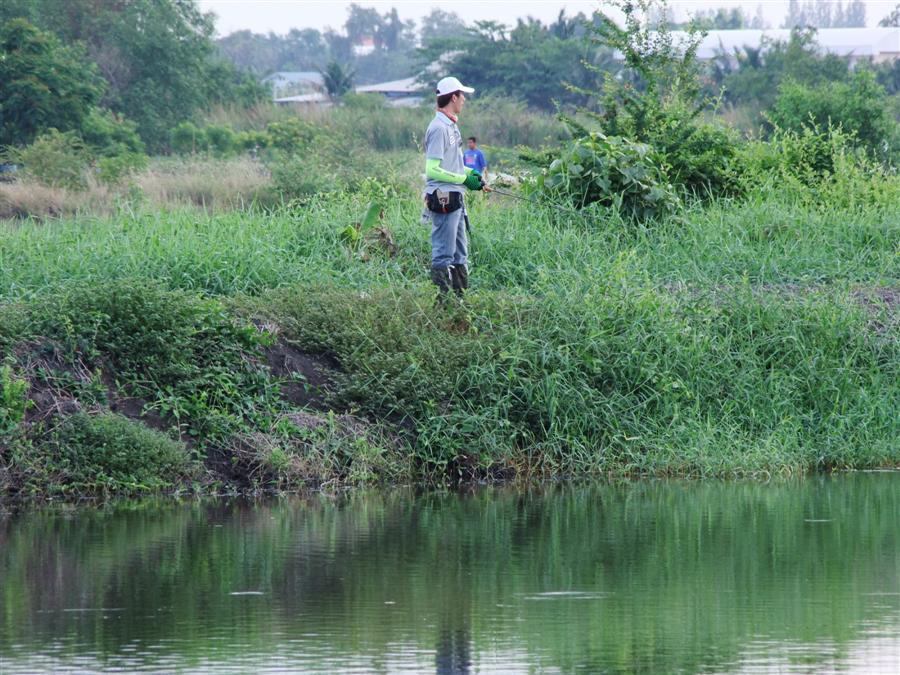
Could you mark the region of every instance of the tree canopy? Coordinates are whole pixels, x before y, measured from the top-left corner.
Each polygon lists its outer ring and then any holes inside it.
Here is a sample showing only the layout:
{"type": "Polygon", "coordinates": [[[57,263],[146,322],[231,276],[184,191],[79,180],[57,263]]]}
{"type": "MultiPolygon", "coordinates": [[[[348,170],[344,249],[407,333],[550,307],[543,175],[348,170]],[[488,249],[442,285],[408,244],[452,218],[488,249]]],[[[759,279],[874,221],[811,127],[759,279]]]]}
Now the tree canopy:
{"type": "Polygon", "coordinates": [[[247,102],[265,97],[265,90],[251,78],[238,72],[233,64],[219,58],[213,41],[214,15],[201,12],[193,0],[129,0],[121,2],[102,2],[98,0],[67,0],[62,9],[58,0],[11,0],[0,5],[0,22],[15,18],[25,18],[42,30],[55,34],[65,44],[82,45],[88,57],[93,60],[106,83],[101,101],[103,105],[134,120],[142,136],[152,148],[159,148],[167,142],[170,128],[214,102],[247,102]]]}
{"type": "Polygon", "coordinates": [[[89,62],[81,49],[64,45],[53,35],[39,30],[24,19],[14,19],[0,26],[0,146],[28,144],[43,130],[53,128],[64,131],[80,128],[94,106],[100,101],[104,87],[96,66],[89,62]]]}

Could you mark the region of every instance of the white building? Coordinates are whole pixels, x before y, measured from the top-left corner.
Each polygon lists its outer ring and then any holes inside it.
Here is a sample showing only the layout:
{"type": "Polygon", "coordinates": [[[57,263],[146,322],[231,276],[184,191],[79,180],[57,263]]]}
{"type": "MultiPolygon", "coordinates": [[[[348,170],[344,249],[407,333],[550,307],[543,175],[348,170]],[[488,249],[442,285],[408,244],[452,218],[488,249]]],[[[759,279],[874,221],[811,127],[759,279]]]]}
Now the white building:
{"type": "MultiPolygon", "coordinates": [[[[863,59],[876,62],[893,61],[900,57],[900,28],[886,27],[873,27],[871,28],[842,28],[820,29],[816,31],[815,39],[822,53],[829,53],[848,58],[853,62],[863,59]]],[[[711,30],[702,41],[697,52],[698,59],[708,60],[724,54],[732,57],[736,50],[741,51],[745,48],[759,48],[765,40],[787,42],[792,32],[788,29],[747,30],[711,30]]]]}
{"type": "Polygon", "coordinates": [[[268,85],[272,90],[274,99],[277,100],[286,97],[324,92],[324,81],[321,73],[314,71],[279,71],[264,77],[261,81],[264,85],[268,85]]]}
{"type": "Polygon", "coordinates": [[[426,88],[420,83],[416,77],[368,85],[360,86],[355,89],[356,93],[374,94],[383,96],[389,105],[395,107],[414,107],[423,101],[423,93],[426,88]]]}

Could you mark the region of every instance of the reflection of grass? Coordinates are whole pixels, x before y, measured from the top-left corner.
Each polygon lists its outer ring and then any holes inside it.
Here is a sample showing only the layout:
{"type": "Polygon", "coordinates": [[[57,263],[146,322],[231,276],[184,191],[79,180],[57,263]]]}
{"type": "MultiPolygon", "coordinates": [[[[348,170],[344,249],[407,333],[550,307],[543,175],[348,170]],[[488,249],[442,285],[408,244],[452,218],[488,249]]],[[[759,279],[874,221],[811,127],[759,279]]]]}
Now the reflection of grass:
{"type": "Polygon", "coordinates": [[[0,652],[11,643],[39,645],[57,631],[76,630],[79,643],[109,655],[137,637],[145,644],[178,643],[163,650],[188,664],[208,656],[208,637],[228,633],[233,639],[217,646],[219,659],[278,652],[284,637],[319,631],[330,652],[381,654],[399,641],[423,649],[433,649],[443,629],[466,635],[474,654],[506,649],[527,652],[536,664],[572,669],[587,659],[611,671],[724,669],[760,634],[775,643],[831,642],[840,647],[860,638],[863,626],[897,619],[896,601],[866,594],[900,589],[895,561],[898,549],[896,475],[864,475],[760,485],[655,483],[597,487],[573,486],[523,493],[492,489],[465,496],[358,493],[337,502],[324,498],[270,505],[207,505],[86,511],[73,519],[47,513],[3,523],[0,652]],[[128,608],[117,621],[67,620],[53,609],[79,606],[128,608]],[[602,600],[526,601],[537,593],[574,590],[602,595],[602,600]],[[266,591],[266,611],[251,610],[228,593],[248,589],[266,591]],[[171,607],[167,621],[145,620],[158,607],[171,607]],[[811,516],[828,518],[828,524],[806,522],[811,516]],[[388,599],[399,611],[384,611],[388,599]]]}

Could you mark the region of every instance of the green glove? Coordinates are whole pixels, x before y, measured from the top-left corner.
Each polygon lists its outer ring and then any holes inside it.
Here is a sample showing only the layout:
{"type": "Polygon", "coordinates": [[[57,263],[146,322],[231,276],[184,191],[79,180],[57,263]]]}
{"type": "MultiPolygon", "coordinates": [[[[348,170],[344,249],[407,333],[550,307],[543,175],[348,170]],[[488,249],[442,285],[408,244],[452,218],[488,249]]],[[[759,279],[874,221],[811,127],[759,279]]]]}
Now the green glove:
{"type": "Polygon", "coordinates": [[[474,170],[467,175],[463,185],[470,190],[482,190],[484,186],[483,180],[479,171],[474,170]]]}

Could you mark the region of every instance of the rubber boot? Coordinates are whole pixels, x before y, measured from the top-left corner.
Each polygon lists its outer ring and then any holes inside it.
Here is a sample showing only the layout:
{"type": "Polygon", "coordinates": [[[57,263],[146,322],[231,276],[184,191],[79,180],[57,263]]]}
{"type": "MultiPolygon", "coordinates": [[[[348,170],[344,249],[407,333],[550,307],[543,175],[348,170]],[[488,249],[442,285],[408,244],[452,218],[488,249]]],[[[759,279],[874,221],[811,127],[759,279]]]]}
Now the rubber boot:
{"type": "Polygon", "coordinates": [[[457,297],[461,299],[468,288],[468,273],[466,265],[457,265],[450,268],[451,280],[452,287],[457,297]]]}
{"type": "Polygon", "coordinates": [[[446,304],[446,298],[452,284],[451,273],[452,268],[441,268],[431,267],[431,280],[438,288],[438,293],[437,304],[442,306],[446,304]]]}

